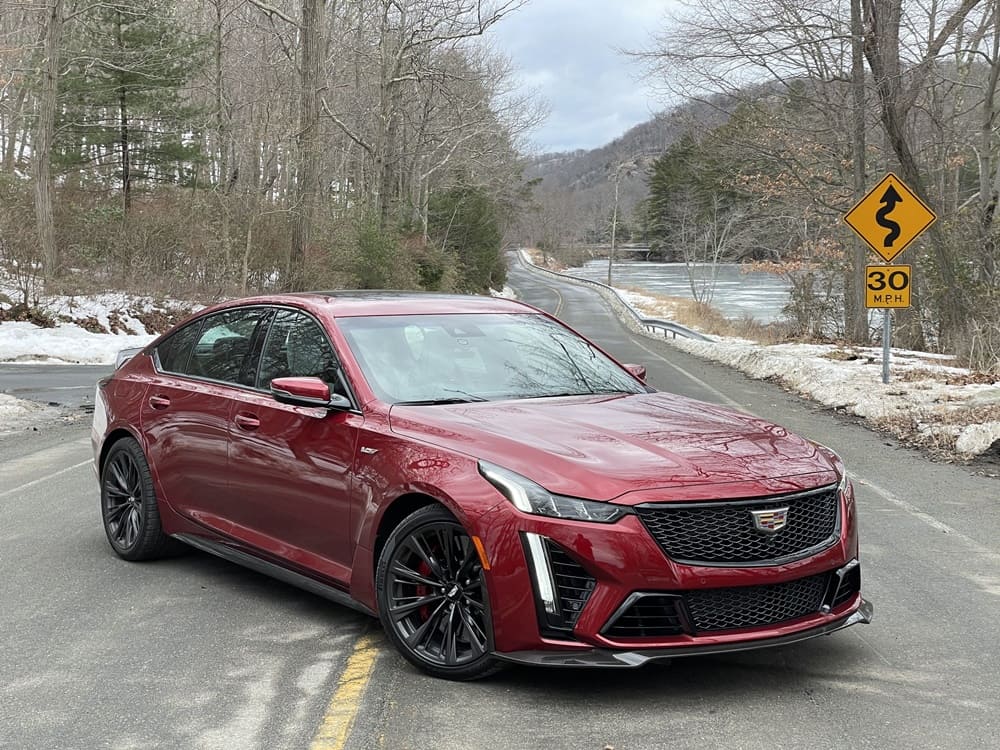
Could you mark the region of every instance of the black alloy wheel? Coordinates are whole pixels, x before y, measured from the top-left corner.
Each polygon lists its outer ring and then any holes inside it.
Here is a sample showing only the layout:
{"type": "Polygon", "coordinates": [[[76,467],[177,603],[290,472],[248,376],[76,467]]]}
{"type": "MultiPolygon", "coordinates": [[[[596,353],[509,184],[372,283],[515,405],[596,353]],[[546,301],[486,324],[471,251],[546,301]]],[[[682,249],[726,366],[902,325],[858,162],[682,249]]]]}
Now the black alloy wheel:
{"type": "Polygon", "coordinates": [[[109,542],[116,553],[122,558],[133,561],[154,559],[173,552],[179,545],[162,532],[158,507],[149,466],[138,443],[132,438],[123,438],[114,444],[106,457],[101,474],[101,506],[103,523],[109,542]]]}
{"type": "Polygon", "coordinates": [[[453,516],[440,505],[423,507],[407,517],[391,534],[380,556],[377,573],[378,602],[381,622],[394,646],[413,664],[433,676],[459,680],[477,679],[495,673],[502,664],[492,656],[492,631],[487,586],[479,555],[470,537],[453,516]]]}

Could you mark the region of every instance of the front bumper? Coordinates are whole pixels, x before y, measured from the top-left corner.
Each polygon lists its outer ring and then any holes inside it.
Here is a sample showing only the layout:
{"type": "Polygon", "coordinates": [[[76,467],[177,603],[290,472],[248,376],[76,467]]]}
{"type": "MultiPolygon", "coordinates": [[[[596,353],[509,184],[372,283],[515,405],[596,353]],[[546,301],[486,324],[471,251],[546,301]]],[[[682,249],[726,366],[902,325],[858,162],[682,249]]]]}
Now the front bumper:
{"type": "Polygon", "coordinates": [[[872,606],[862,599],[853,497],[843,496],[838,541],[806,557],[770,565],[732,567],[683,564],[669,558],[635,516],[627,516],[610,525],[530,516],[503,502],[476,520],[471,531],[483,539],[492,568],[488,574],[496,657],[512,661],[573,666],[637,666],[647,661],[685,655],[731,652],[791,643],[825,634],[871,619],[872,606]],[[642,612],[625,627],[612,627],[629,607],[646,597],[653,607],[666,600],[674,600],[678,617],[674,627],[643,631],[642,612]],[[797,605],[778,610],[770,617],[769,600],[787,595],[797,605]],[[719,620],[713,616],[716,596],[732,616],[719,620]],[[743,618],[743,604],[765,611],[743,618]],[[804,588],[810,592],[804,606],[798,592],[804,588]],[[573,592],[566,588],[567,581],[580,584],[573,592]],[[847,577],[852,585],[838,588],[847,577]],[[555,587],[557,604],[550,607],[555,587]],[[816,587],[827,587],[821,597],[816,587]]]}
{"type": "Polygon", "coordinates": [[[637,668],[653,661],[666,661],[683,656],[711,655],[787,645],[829,634],[853,625],[870,623],[874,616],[874,606],[863,598],[858,609],[849,615],[814,628],[776,637],[720,644],[685,646],[624,651],[595,648],[583,651],[560,652],[533,650],[493,654],[498,658],[511,662],[536,666],[637,668]]]}

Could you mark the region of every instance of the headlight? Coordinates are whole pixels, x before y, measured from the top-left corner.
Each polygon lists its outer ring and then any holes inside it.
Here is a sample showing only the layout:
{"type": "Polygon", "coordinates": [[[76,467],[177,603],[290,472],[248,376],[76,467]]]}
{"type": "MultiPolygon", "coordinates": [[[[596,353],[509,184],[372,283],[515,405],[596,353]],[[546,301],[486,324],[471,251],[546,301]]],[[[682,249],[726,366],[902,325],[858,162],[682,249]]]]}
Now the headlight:
{"type": "Polygon", "coordinates": [[[478,467],[482,476],[488,481],[521,511],[532,514],[558,518],[605,523],[611,523],[627,513],[627,509],[622,507],[600,502],[584,500],[551,494],[541,486],[516,473],[484,461],[479,461],[478,467]]]}

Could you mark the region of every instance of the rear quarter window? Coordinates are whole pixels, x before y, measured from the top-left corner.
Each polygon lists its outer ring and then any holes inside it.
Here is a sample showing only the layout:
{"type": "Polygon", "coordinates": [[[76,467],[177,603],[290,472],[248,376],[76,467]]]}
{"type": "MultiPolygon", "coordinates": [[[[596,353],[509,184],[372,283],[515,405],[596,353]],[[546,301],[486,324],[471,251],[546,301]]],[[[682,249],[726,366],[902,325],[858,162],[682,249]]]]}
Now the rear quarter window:
{"type": "Polygon", "coordinates": [[[201,330],[202,321],[197,321],[174,332],[157,346],[156,353],[160,369],[166,372],[177,373],[185,373],[193,346],[201,330]]]}

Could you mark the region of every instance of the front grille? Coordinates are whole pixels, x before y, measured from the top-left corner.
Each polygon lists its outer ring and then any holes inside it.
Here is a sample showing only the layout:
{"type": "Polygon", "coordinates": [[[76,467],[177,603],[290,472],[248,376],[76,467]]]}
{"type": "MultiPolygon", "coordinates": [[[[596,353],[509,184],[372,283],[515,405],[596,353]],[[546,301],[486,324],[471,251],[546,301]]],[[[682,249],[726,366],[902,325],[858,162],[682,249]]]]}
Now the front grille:
{"type": "Polygon", "coordinates": [[[561,548],[547,539],[546,544],[561,612],[566,625],[571,630],[575,625],[596,584],[595,578],[576,562],[561,548]]]}
{"type": "Polygon", "coordinates": [[[837,529],[839,499],[836,487],[827,487],[807,492],[748,501],[722,501],[706,503],[667,503],[638,506],[634,510],[668,557],[682,563],[717,565],[741,565],[762,563],[795,556],[834,540],[837,529]],[[751,511],[771,510],[788,507],[787,522],[783,529],[773,533],[764,533],[755,528],[751,511]]]}
{"type": "Polygon", "coordinates": [[[636,638],[674,636],[684,633],[684,629],[678,608],[679,598],[675,596],[650,594],[638,596],[606,626],[603,632],[608,636],[614,638],[636,638]]]}
{"type": "Polygon", "coordinates": [[[689,614],[694,631],[699,634],[708,632],[773,625],[818,612],[822,604],[830,579],[830,573],[825,573],[780,584],[686,591],[683,595],[683,600],[689,614]]]}

